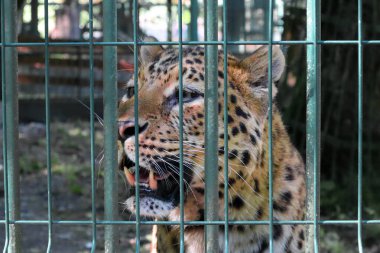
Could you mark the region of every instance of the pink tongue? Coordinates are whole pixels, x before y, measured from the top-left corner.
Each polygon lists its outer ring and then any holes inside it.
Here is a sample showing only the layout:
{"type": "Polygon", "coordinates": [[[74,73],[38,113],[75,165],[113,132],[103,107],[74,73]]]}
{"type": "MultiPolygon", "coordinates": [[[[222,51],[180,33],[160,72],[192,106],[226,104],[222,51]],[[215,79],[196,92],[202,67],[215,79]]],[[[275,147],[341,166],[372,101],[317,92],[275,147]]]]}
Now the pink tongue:
{"type": "Polygon", "coordinates": [[[141,183],[148,183],[149,180],[148,177],[142,176],[140,174],[139,181],[141,183]]]}
{"type": "Polygon", "coordinates": [[[139,182],[142,183],[148,183],[149,179],[149,172],[145,170],[140,170],[139,177],[139,182]]]}

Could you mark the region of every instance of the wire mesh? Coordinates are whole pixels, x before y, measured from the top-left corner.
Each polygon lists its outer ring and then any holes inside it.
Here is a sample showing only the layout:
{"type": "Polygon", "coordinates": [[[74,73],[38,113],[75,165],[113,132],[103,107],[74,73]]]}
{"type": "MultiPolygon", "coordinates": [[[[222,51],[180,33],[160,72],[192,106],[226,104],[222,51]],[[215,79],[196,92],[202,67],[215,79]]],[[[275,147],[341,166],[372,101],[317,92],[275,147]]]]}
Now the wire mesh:
{"type": "MultiPolygon", "coordinates": [[[[208,252],[217,252],[220,244],[217,237],[219,230],[216,225],[224,225],[224,249],[226,253],[229,248],[229,225],[269,225],[269,250],[273,253],[273,225],[282,224],[304,224],[311,228],[308,234],[309,252],[319,252],[319,225],[357,224],[358,251],[363,253],[362,224],[380,224],[380,220],[365,220],[362,216],[362,173],[363,89],[363,45],[379,45],[380,40],[364,40],[362,34],[362,1],[358,0],[358,40],[321,40],[319,34],[320,24],[320,2],[316,0],[307,0],[308,31],[306,40],[287,40],[277,41],[273,40],[273,0],[269,0],[268,33],[268,40],[229,41],[227,37],[227,0],[223,0],[223,40],[219,41],[216,35],[217,23],[209,24],[217,20],[217,1],[207,1],[208,7],[213,9],[206,10],[208,25],[206,41],[182,41],[182,0],[178,1],[179,41],[145,42],[138,39],[138,0],[133,0],[133,41],[117,41],[116,30],[116,1],[108,0],[103,1],[104,33],[104,42],[94,41],[93,20],[93,1],[89,0],[89,40],[85,42],[50,42],[48,34],[49,29],[48,16],[48,0],[44,0],[45,26],[45,42],[16,42],[16,16],[15,0],[1,0],[1,52],[3,128],[4,189],[4,218],[0,223],[5,225],[5,241],[3,252],[17,252],[20,245],[21,234],[17,231],[17,224],[43,224],[48,226],[48,241],[47,252],[51,252],[52,245],[53,225],[91,225],[92,234],[91,252],[95,252],[97,245],[97,226],[106,226],[105,243],[106,252],[118,252],[118,241],[117,225],[136,225],[136,252],[140,251],[140,225],[180,225],[180,253],[185,251],[184,236],[185,225],[200,225],[208,227],[206,236],[210,236],[208,252]],[[234,45],[268,45],[268,80],[272,80],[272,45],[306,45],[308,54],[307,63],[308,67],[307,98],[307,133],[309,137],[307,143],[308,214],[306,220],[284,220],[278,221],[273,219],[273,181],[272,122],[272,96],[269,96],[269,193],[269,219],[257,221],[229,220],[228,214],[228,182],[224,187],[224,219],[219,221],[215,213],[219,208],[216,201],[207,201],[207,221],[184,221],[183,151],[183,109],[180,105],[180,204],[180,221],[140,221],[139,208],[139,185],[136,183],[136,221],[123,221],[117,219],[117,187],[116,172],[117,164],[115,143],[116,137],[117,89],[116,85],[117,57],[116,46],[134,46],[134,87],[138,91],[138,47],[144,45],[159,45],[178,46],[179,54],[179,69],[182,69],[183,46],[204,45],[207,49],[207,69],[217,62],[217,46],[222,46],[224,57],[223,66],[225,71],[224,86],[224,108],[228,108],[227,47],[234,45]],[[49,48],[57,46],[89,46],[90,121],[91,191],[91,220],[56,220],[52,215],[52,191],[50,125],[49,70],[49,48]],[[319,190],[320,95],[319,46],[332,45],[357,45],[358,49],[358,186],[357,220],[321,220],[318,213],[319,207],[319,190]],[[45,106],[46,128],[48,215],[47,220],[27,220],[19,218],[18,176],[17,159],[17,142],[15,131],[17,131],[17,105],[17,93],[14,89],[16,77],[16,60],[15,48],[24,46],[33,47],[44,47],[45,59],[45,106]],[[105,163],[105,202],[106,212],[104,220],[98,220],[96,211],[94,109],[94,46],[104,47],[104,95],[105,163]]],[[[217,126],[212,124],[217,116],[217,95],[214,89],[210,96],[206,95],[211,107],[206,117],[209,121],[206,147],[211,147],[208,159],[217,156],[216,150],[217,126]]],[[[214,180],[217,172],[217,158],[208,165],[216,170],[209,170],[206,176],[207,186],[209,199],[217,199],[217,185],[214,180]]],[[[228,179],[228,124],[224,121],[224,151],[224,179],[228,179]]],[[[212,84],[213,88],[217,88],[217,72],[213,68],[206,77],[212,84]]],[[[183,84],[182,71],[179,71],[179,104],[183,105],[183,84]]],[[[138,96],[135,96],[134,105],[135,120],[139,118],[138,96]]],[[[136,150],[138,150],[138,124],[135,125],[136,150]]],[[[139,166],[139,153],[136,152],[136,167],[139,166]]],[[[140,180],[138,168],[136,174],[136,181],[140,180]]],[[[269,82],[269,93],[272,94],[272,86],[269,82]]],[[[227,110],[224,110],[224,119],[228,117],[227,110]]]]}

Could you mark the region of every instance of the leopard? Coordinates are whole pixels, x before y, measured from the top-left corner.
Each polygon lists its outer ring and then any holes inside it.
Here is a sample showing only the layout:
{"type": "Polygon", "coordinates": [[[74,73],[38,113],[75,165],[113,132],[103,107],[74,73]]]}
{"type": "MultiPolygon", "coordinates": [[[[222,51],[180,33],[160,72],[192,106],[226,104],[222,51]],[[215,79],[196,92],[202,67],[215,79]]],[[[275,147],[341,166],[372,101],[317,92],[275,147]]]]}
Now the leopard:
{"type": "MultiPolygon", "coordinates": [[[[218,181],[218,218],[223,221],[225,213],[225,198],[228,198],[228,219],[232,221],[246,220],[255,221],[267,221],[272,217],[273,223],[271,232],[268,223],[256,224],[233,223],[228,225],[228,236],[229,252],[269,252],[271,245],[274,253],[287,252],[305,252],[306,227],[301,224],[275,222],[283,220],[304,220],[306,191],[305,180],[305,168],[302,156],[292,143],[276,103],[277,87],[285,68],[286,63],[284,54],[280,46],[272,45],[270,51],[268,45],[262,45],[246,57],[239,58],[218,49],[216,67],[218,92],[217,133],[217,149],[218,167],[213,169],[218,172],[214,179],[218,181]],[[224,141],[228,142],[228,150],[224,149],[224,141]],[[272,207],[268,206],[272,194],[272,207]],[[270,116],[272,129],[270,133],[269,122],[270,116]],[[228,160],[228,166],[225,165],[225,155],[228,160]],[[271,170],[269,164],[269,155],[271,159],[271,170]],[[223,107],[226,98],[227,108],[223,107]],[[224,56],[228,59],[224,65],[224,56]],[[273,238],[270,242],[270,231],[273,238]],[[224,196],[227,188],[228,196],[224,196]],[[270,177],[272,182],[270,191],[270,177]],[[269,140],[271,134],[271,147],[269,140]]],[[[162,221],[177,221],[174,225],[154,225],[152,233],[151,252],[179,252],[181,201],[180,179],[183,179],[183,221],[205,221],[205,173],[209,168],[205,168],[205,136],[206,126],[205,103],[208,84],[205,72],[205,62],[206,48],[201,46],[164,47],[155,43],[139,47],[139,61],[136,76],[137,90],[135,90],[135,77],[131,78],[125,86],[118,107],[118,131],[119,169],[123,170],[131,190],[123,205],[132,213],[136,213],[136,185],[139,185],[139,216],[162,221]],[[138,103],[138,118],[135,118],[135,104],[138,103]],[[137,169],[139,173],[139,180],[135,179],[137,169]],[[183,173],[180,177],[181,160],[183,173]],[[182,63],[178,61],[182,52],[182,63]],[[138,155],[138,167],[136,161],[136,151],[138,155]]],[[[205,226],[188,223],[183,226],[184,252],[195,253],[205,252],[205,226]]],[[[219,224],[219,252],[224,252],[224,226],[219,224]]],[[[157,41],[152,37],[145,41],[157,41]]]]}

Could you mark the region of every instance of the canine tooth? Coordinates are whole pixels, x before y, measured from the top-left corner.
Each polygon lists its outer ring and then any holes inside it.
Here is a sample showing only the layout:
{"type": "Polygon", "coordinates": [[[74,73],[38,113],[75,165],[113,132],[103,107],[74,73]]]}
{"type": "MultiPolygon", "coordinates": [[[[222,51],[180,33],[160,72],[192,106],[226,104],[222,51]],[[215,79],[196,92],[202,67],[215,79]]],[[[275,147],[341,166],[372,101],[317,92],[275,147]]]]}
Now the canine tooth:
{"type": "Polygon", "coordinates": [[[154,173],[155,172],[151,171],[149,173],[149,187],[153,190],[157,190],[158,186],[157,184],[157,180],[155,178],[154,173]]]}
{"type": "Polygon", "coordinates": [[[130,173],[134,174],[136,169],[134,165],[133,167],[128,168],[128,169],[130,173]]]}
{"type": "Polygon", "coordinates": [[[124,172],[128,182],[132,185],[135,185],[135,178],[133,174],[131,173],[127,167],[124,167],[124,172]]]}

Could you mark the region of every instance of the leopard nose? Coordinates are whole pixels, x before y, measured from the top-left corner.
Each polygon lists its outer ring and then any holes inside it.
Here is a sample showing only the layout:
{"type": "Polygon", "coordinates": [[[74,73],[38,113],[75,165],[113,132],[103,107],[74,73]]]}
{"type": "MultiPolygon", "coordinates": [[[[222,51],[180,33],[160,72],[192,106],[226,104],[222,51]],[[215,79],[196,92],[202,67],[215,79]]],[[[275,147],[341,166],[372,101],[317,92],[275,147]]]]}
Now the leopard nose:
{"type": "MultiPolygon", "coordinates": [[[[135,121],[127,120],[129,121],[125,121],[119,122],[119,139],[123,141],[124,141],[131,137],[135,136],[135,121]]],[[[148,123],[147,122],[140,125],[140,123],[137,128],[139,134],[143,133],[147,128],[148,127],[148,123]]]]}

